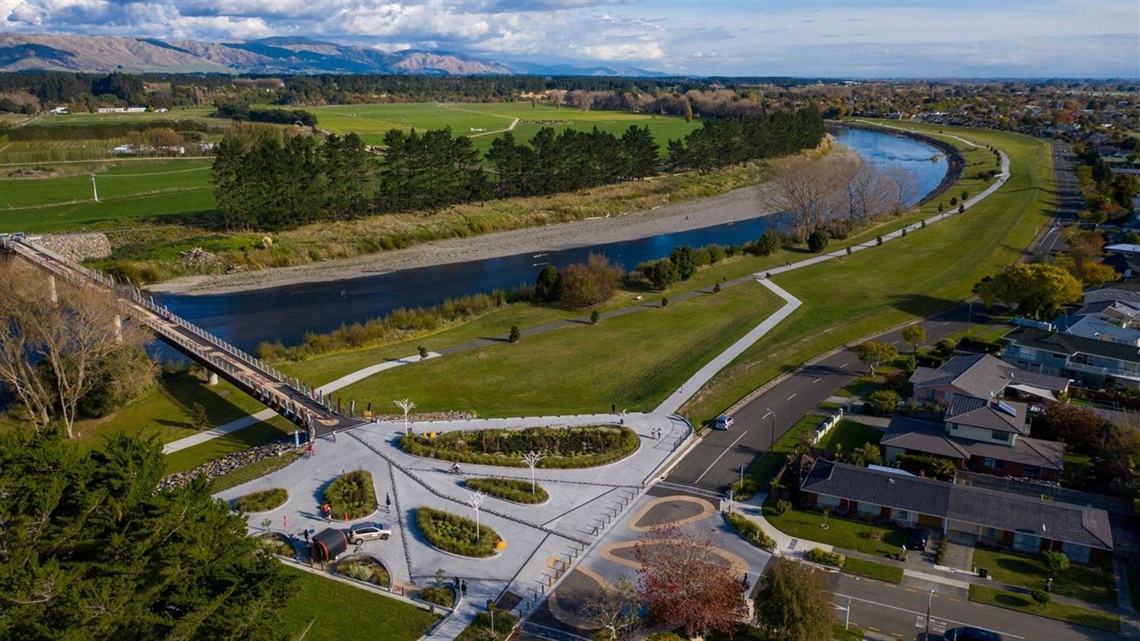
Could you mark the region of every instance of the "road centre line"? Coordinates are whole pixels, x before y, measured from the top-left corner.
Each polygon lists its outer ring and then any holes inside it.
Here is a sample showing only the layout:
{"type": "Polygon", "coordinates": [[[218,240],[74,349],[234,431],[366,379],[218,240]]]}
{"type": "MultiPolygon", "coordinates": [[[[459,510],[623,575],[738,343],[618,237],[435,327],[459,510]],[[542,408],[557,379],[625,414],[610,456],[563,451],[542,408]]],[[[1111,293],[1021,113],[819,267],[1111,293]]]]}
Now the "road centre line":
{"type": "Polygon", "coordinates": [[[789,396],[787,400],[789,401],[793,399],[797,394],[798,393],[794,393],[790,396],[789,396]]]}
{"type": "Polygon", "coordinates": [[[812,384],[814,384],[820,381],[824,377],[820,377],[815,379],[812,381],[812,384]]]}
{"type": "MultiPolygon", "coordinates": [[[[834,596],[848,599],[900,611],[906,613],[924,617],[926,616],[924,612],[913,611],[905,608],[877,602],[862,598],[844,594],[835,593],[834,596]]],[[[941,620],[962,626],[983,627],[964,622],[943,618],[941,620]]],[[[1000,634],[1004,637],[1008,637],[1018,639],[1025,639],[1025,637],[997,630],[990,630],[1000,634]]],[[[989,630],[989,628],[982,628],[989,630]]]]}
{"type": "Polygon", "coordinates": [[[714,467],[719,460],[749,432],[746,430],[740,434],[740,436],[729,445],[725,449],[710,465],[694,482],[694,484],[699,483],[703,476],[714,467]]]}

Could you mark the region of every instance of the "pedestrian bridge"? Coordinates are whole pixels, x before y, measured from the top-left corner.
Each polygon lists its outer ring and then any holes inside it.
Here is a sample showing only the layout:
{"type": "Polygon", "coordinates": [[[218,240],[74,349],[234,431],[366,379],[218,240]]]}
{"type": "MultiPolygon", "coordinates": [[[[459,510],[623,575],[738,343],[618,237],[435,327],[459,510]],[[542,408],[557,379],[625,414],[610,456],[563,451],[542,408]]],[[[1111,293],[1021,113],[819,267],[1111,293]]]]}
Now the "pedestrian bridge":
{"type": "Polygon", "coordinates": [[[344,408],[296,378],[288,376],[262,361],[176,315],[140,288],[87,268],[35,244],[35,238],[19,234],[12,236],[0,236],[0,249],[10,252],[49,273],[49,285],[54,291],[56,277],[76,285],[97,287],[114,293],[120,304],[124,316],[146,327],[162,340],[203,366],[211,373],[211,377],[220,376],[306,431],[311,438],[361,425],[366,420],[354,417],[355,407],[350,407],[348,415],[342,413],[344,408]]]}

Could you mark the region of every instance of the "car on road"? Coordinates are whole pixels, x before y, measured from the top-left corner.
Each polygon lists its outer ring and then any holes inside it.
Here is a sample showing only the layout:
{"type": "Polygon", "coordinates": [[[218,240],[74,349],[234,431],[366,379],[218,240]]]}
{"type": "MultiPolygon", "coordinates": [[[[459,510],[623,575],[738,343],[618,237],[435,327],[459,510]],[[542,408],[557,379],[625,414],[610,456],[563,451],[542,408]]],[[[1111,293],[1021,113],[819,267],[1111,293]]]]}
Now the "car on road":
{"type": "Polygon", "coordinates": [[[712,427],[718,430],[727,430],[734,424],[734,420],[732,416],[726,415],[720,415],[715,420],[712,427]]]}
{"type": "Polygon", "coordinates": [[[946,630],[943,636],[944,641],[1002,641],[1001,635],[990,631],[978,628],[964,626],[946,630]]]}
{"type": "Polygon", "coordinates": [[[391,536],[392,531],[389,527],[379,524],[366,523],[354,526],[350,529],[348,538],[350,543],[355,544],[360,543],[366,540],[373,540],[375,539],[386,540],[391,536]]]}
{"type": "Polygon", "coordinates": [[[924,551],[929,540],[929,533],[926,529],[920,528],[916,528],[909,531],[906,546],[909,550],[924,551]]]}

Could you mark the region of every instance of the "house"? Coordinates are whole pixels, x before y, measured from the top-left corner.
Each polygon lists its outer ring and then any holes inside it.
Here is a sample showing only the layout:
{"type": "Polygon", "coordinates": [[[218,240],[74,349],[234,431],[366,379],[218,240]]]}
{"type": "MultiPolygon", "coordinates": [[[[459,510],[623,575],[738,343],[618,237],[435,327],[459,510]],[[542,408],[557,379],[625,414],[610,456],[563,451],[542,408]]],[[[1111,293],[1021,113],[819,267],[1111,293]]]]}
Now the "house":
{"type": "Polygon", "coordinates": [[[1127,255],[1135,256],[1140,255],[1140,245],[1125,243],[1119,243],[1115,244],[1104,246],[1104,251],[1110,254],[1127,255]]]}
{"type": "Polygon", "coordinates": [[[1031,372],[1082,380],[1089,380],[1109,386],[1140,388],[1140,347],[1027,327],[1020,327],[1003,336],[1009,344],[1002,351],[1003,360],[1021,369],[1031,372]]]}
{"type": "Polygon", "coordinates": [[[950,540],[958,542],[983,542],[1030,554],[1051,550],[1064,552],[1074,563],[1096,563],[1113,550],[1113,540],[1107,512],[1103,510],[1012,494],[976,487],[896,474],[818,459],[800,484],[802,501],[810,507],[842,508],[856,514],[885,518],[903,526],[920,526],[940,531],[950,540]]]}
{"type": "Polygon", "coordinates": [[[960,356],[951,359],[937,369],[924,367],[918,367],[909,379],[914,389],[913,396],[918,402],[949,403],[958,394],[986,399],[1005,396],[1032,397],[1056,401],[1056,395],[1067,391],[1070,380],[1064,377],[1023,371],[989,354],[960,356]]]}
{"type": "MultiPolygon", "coordinates": [[[[1076,314],[1065,316],[1061,316],[1053,320],[1053,324],[1058,331],[1068,334],[1098,340],[1140,347],[1140,327],[1133,326],[1133,321],[1120,319],[1111,313],[1096,313],[1076,314]]],[[[1094,309],[1101,306],[1097,305],[1089,309],[1094,309]]]]}
{"type": "Polygon", "coordinates": [[[900,454],[918,454],[950,459],[958,469],[1000,476],[1025,477],[1054,481],[1059,480],[1064,466],[1064,443],[1031,438],[1024,433],[990,433],[991,439],[980,439],[962,435],[962,429],[954,430],[951,424],[925,420],[904,416],[894,416],[880,442],[883,447],[886,462],[895,462],[900,454]]]}

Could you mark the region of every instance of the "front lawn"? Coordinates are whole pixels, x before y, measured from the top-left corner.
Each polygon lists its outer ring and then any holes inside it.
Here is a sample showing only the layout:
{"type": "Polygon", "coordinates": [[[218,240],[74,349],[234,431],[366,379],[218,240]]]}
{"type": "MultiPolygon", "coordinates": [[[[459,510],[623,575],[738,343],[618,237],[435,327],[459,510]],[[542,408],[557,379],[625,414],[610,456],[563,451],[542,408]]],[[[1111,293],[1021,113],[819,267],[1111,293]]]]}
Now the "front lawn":
{"type": "Polygon", "coordinates": [[[413,641],[420,638],[439,617],[412,605],[294,568],[286,567],[286,572],[296,577],[291,596],[282,612],[283,636],[289,639],[304,639],[308,641],[374,641],[381,638],[387,641],[413,641]]]}
{"type": "MultiPolygon", "coordinates": [[[[1041,589],[1050,575],[1039,556],[1026,556],[978,548],[974,552],[974,565],[987,569],[995,581],[1033,589],[1041,589]]],[[[1114,576],[1110,573],[1074,564],[1055,578],[1053,585],[1053,593],[1089,602],[1112,606],[1117,606],[1117,595],[1114,576]]]]}
{"type": "Polygon", "coordinates": [[[899,552],[905,541],[904,531],[833,517],[824,518],[823,514],[796,508],[791,509],[783,516],[779,516],[773,502],[769,500],[763,505],[763,513],[768,522],[787,535],[808,541],[828,544],[838,548],[883,556],[899,552]],[[827,525],[827,529],[822,528],[823,523],[827,525]]]}
{"type": "Polygon", "coordinates": [[[883,435],[883,431],[874,427],[845,418],[821,439],[819,447],[826,450],[836,450],[840,445],[843,452],[851,452],[867,443],[878,444],[883,435]]]}
{"type": "Polygon", "coordinates": [[[903,568],[878,563],[848,556],[841,569],[845,572],[872,578],[895,584],[901,584],[904,574],[903,568]]]}
{"type": "Polygon", "coordinates": [[[969,600],[978,602],[1076,624],[1113,632],[1120,632],[1120,618],[1116,614],[1063,604],[1053,601],[1044,606],[1040,605],[1027,595],[1004,591],[986,586],[972,584],[969,589],[969,600]]]}

